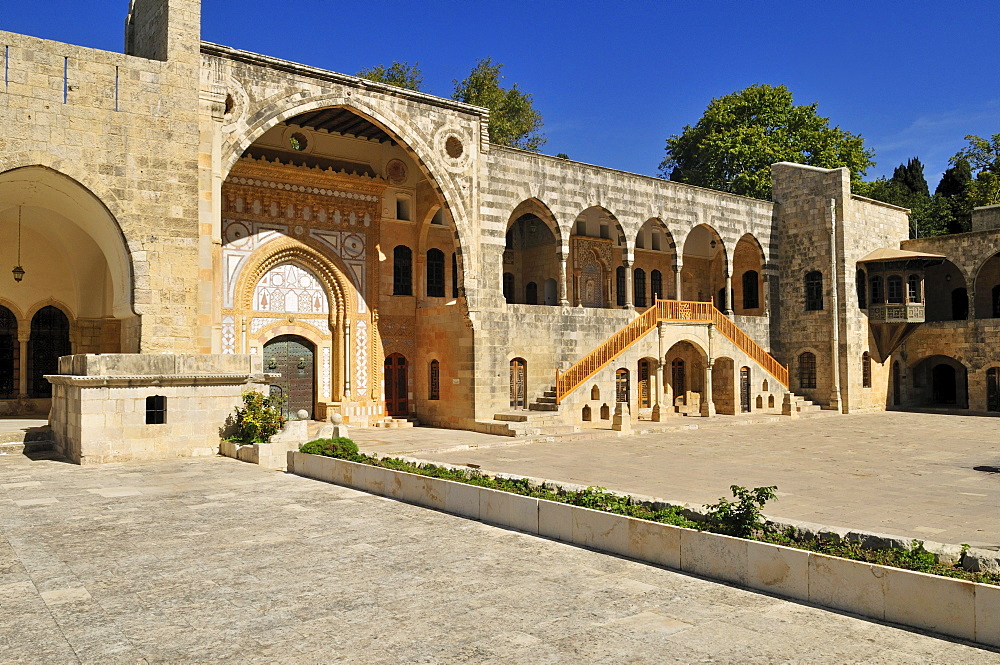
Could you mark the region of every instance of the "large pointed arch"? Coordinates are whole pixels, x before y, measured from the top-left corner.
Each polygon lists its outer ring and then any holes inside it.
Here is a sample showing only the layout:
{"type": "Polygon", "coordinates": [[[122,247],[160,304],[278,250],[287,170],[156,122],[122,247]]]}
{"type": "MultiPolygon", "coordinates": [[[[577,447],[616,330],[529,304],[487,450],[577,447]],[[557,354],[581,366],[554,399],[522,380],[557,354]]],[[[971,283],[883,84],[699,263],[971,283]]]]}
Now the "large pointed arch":
{"type": "MultiPolygon", "coordinates": [[[[291,104],[287,95],[275,95],[261,103],[255,111],[246,114],[256,120],[241,132],[234,132],[232,137],[224,146],[221,162],[221,176],[224,181],[233,167],[247,149],[273,127],[308,112],[323,109],[342,108],[355,114],[382,129],[405,150],[428,179],[448,208],[454,221],[455,243],[465,265],[474,265],[476,249],[471,222],[472,211],[466,207],[460,186],[450,174],[452,170],[434,148],[434,137],[423,137],[410,123],[392,113],[385,104],[379,109],[361,98],[349,92],[319,95],[291,104]]],[[[466,150],[474,150],[474,137],[468,136],[466,150]]],[[[452,131],[463,134],[462,128],[456,127],[452,131]]]]}

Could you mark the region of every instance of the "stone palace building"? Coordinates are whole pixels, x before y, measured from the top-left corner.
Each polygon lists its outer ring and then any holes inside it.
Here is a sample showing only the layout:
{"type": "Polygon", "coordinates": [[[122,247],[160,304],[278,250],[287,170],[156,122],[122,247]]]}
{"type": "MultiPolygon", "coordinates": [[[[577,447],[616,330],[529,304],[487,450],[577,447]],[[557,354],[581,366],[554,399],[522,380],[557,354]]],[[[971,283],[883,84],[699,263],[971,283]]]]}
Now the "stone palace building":
{"type": "Polygon", "coordinates": [[[0,415],[48,414],[59,449],[78,463],[209,453],[218,447],[219,433],[243,390],[252,386],[285,395],[290,413],[305,409],[316,420],[338,413],[355,426],[422,424],[516,435],[608,425],[617,410],[645,419],[761,412],[793,415],[810,403],[845,413],[911,407],[999,411],[1000,209],[977,209],[974,232],[909,241],[907,210],[853,195],[846,170],[774,164],[772,203],[490,144],[487,109],[201,41],[199,0],[132,0],[122,55],[0,31],[0,415]]]}

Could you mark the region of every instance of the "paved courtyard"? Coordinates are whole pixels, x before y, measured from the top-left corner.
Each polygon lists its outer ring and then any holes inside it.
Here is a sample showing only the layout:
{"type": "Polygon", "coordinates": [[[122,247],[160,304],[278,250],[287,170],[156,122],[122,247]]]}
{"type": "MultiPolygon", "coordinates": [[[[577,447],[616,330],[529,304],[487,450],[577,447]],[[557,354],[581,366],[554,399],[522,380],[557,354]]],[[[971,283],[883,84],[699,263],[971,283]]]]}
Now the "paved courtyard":
{"type": "Polygon", "coordinates": [[[10,455],[0,457],[0,664],[271,663],[505,663],[870,663],[997,663],[998,653],[806,606],[326,484],[219,457],[88,467],[10,455]]]}
{"type": "Polygon", "coordinates": [[[491,470],[604,487],[691,503],[710,503],[730,494],[729,485],[778,486],[778,501],[767,506],[769,515],[951,543],[993,547],[1000,543],[1000,473],[980,470],[975,467],[1000,467],[1000,418],[917,413],[890,412],[736,425],[734,420],[675,419],[702,428],[631,437],[517,445],[484,435],[418,428],[401,435],[377,430],[356,432],[362,447],[383,453],[402,452],[426,460],[459,464],[474,463],[491,470]],[[480,449],[455,449],[462,445],[497,446],[480,449]],[[448,452],[426,452],[450,448],[448,452]]]}

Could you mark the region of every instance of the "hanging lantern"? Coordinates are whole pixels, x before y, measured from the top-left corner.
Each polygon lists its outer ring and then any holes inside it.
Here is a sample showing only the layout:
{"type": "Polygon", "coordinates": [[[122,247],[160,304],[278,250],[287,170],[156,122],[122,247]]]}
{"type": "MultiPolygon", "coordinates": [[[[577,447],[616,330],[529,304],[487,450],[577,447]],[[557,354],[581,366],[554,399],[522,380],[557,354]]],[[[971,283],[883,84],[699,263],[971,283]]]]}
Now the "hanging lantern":
{"type": "Polygon", "coordinates": [[[21,265],[21,205],[18,208],[18,235],[17,258],[17,264],[12,271],[15,282],[21,282],[25,274],[25,271],[21,265]]]}

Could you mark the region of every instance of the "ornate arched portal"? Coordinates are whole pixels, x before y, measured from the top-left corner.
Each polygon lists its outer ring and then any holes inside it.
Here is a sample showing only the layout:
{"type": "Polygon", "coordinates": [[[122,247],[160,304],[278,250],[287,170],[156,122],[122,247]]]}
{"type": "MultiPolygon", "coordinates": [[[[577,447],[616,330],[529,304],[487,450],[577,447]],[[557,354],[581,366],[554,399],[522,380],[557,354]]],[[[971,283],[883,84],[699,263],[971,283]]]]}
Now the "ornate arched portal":
{"type": "MultiPolygon", "coordinates": [[[[457,307],[463,250],[457,239],[459,222],[419,159],[392,133],[349,107],[313,109],[274,125],[256,137],[233,166],[222,188],[222,245],[219,274],[222,297],[220,344],[222,352],[256,351],[274,335],[297,334],[316,343],[316,415],[339,411],[352,422],[364,424],[400,410],[398,397],[385,393],[383,360],[394,352],[406,357],[418,376],[433,354],[454,357],[459,354],[447,345],[460,343],[453,334],[435,348],[418,347],[418,340],[436,339],[430,326],[464,330],[465,307],[457,307]],[[277,287],[272,277],[286,284],[296,276],[266,273],[290,261],[316,277],[311,296],[284,291],[264,302],[259,298],[277,287]],[[329,299],[329,313],[301,307],[299,303],[321,302],[320,291],[329,299]]],[[[429,400],[423,391],[407,403],[407,409],[441,409],[440,400],[429,400]]]]}

